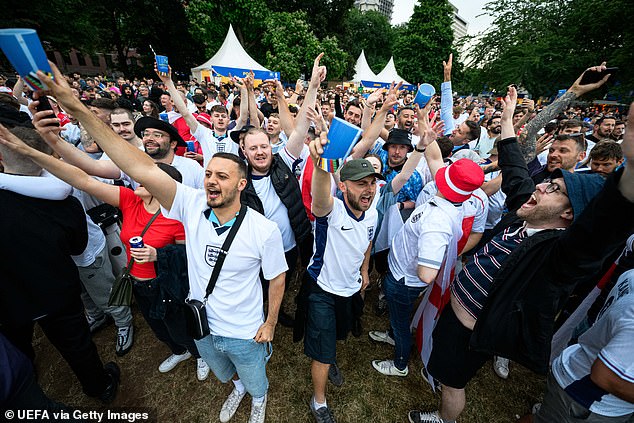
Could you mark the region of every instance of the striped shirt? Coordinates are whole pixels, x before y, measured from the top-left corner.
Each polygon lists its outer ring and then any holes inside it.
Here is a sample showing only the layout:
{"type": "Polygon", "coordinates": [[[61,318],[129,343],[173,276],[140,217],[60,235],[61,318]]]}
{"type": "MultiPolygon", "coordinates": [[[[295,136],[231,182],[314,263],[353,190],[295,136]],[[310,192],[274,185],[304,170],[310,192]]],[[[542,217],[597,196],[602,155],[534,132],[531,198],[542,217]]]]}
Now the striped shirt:
{"type": "Polygon", "coordinates": [[[474,319],[478,318],[481,311],[486,302],[494,277],[506,259],[523,240],[537,231],[526,229],[524,224],[511,226],[496,236],[474,255],[473,259],[466,264],[463,269],[456,277],[451,287],[451,292],[463,307],[474,319]]]}

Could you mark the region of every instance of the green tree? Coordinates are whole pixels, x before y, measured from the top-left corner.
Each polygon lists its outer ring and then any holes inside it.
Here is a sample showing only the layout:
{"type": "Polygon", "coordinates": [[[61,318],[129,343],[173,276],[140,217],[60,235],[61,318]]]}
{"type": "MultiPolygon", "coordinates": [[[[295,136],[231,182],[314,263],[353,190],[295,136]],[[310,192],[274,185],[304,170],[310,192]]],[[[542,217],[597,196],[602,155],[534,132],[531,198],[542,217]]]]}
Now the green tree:
{"type": "Polygon", "coordinates": [[[225,1],[205,0],[190,0],[185,4],[185,9],[188,20],[188,28],[190,33],[202,52],[204,57],[208,58],[215,53],[223,42],[231,23],[238,39],[250,55],[259,62],[263,62],[265,58],[265,52],[262,46],[262,34],[265,29],[265,19],[271,12],[264,0],[229,0],[225,1]]]}
{"type": "Polygon", "coordinates": [[[268,15],[265,22],[266,28],[263,37],[263,43],[266,49],[266,57],[265,66],[270,69],[281,72],[282,78],[289,81],[296,80],[302,74],[308,77],[314,58],[321,52],[326,53],[321,63],[328,67],[328,79],[335,79],[341,78],[347,69],[348,55],[339,48],[336,38],[332,37],[327,37],[321,42],[312,31],[306,20],[306,12],[278,12],[268,15]]]}
{"type": "Polygon", "coordinates": [[[392,55],[392,40],[395,32],[385,16],[378,12],[374,11],[361,12],[355,8],[348,13],[346,20],[343,23],[343,29],[341,32],[341,47],[351,56],[351,62],[349,67],[351,75],[356,60],[363,49],[370,68],[376,73],[380,72],[385,66],[392,55]]]}
{"type": "MultiPolygon", "coordinates": [[[[607,61],[609,66],[628,68],[634,63],[634,32],[628,18],[634,11],[634,4],[627,0],[597,3],[590,0],[501,0],[486,4],[485,11],[494,17],[493,24],[480,38],[470,55],[472,59],[470,65],[480,69],[476,78],[471,81],[474,88],[486,85],[502,92],[510,82],[520,85],[536,96],[552,96],[560,89],[567,88],[585,68],[607,61]]],[[[629,73],[621,73],[616,79],[621,83],[618,89],[610,89],[625,94],[632,89],[633,80],[629,73]]],[[[596,97],[605,95],[605,89],[590,94],[596,97]]]]}
{"type": "Polygon", "coordinates": [[[305,12],[307,22],[318,39],[323,39],[329,35],[333,35],[337,37],[340,43],[343,41],[340,36],[342,32],[341,26],[349,12],[353,9],[354,0],[339,0],[335,1],[329,0],[269,0],[267,4],[273,12],[297,12],[301,11],[305,12]]]}
{"type": "Polygon", "coordinates": [[[438,87],[442,80],[442,61],[447,59],[449,53],[454,52],[455,75],[460,73],[456,52],[452,49],[453,33],[451,28],[452,20],[452,10],[447,0],[419,0],[414,8],[414,13],[406,25],[396,30],[396,37],[393,49],[395,65],[400,75],[410,83],[419,83],[426,82],[438,87]]]}

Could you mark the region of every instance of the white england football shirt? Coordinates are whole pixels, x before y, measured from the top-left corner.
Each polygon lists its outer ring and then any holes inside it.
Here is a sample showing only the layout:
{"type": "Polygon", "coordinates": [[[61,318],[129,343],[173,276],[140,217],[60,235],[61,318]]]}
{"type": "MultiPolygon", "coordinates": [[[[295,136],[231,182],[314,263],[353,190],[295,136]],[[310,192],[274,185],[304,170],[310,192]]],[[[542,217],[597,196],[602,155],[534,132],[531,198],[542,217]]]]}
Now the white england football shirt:
{"type": "Polygon", "coordinates": [[[415,287],[423,287],[427,285],[418,278],[418,265],[434,269],[441,269],[447,247],[452,240],[453,232],[452,220],[462,220],[462,206],[456,206],[441,197],[433,197],[427,202],[416,208],[392,241],[388,261],[389,268],[396,281],[404,278],[405,285],[415,287]],[[444,203],[450,207],[439,207],[438,203],[444,203]]]}
{"type": "Polygon", "coordinates": [[[365,253],[373,238],[378,216],[375,209],[368,209],[358,220],[341,199],[333,198],[333,208],[327,216],[317,217],[315,221],[315,230],[314,253],[307,270],[312,277],[324,291],[344,297],[350,297],[361,289],[361,282],[360,268],[365,257],[365,253]]]}
{"type": "MultiPolygon", "coordinates": [[[[215,287],[207,302],[206,307],[211,334],[240,339],[252,339],[264,320],[263,307],[262,286],[259,276],[260,268],[268,281],[288,270],[284,254],[281,235],[276,225],[252,209],[247,209],[247,213],[226,257],[215,287]]],[[[181,221],[185,227],[189,283],[190,285],[189,298],[203,300],[207,286],[217,258],[218,253],[230,231],[226,231],[218,235],[212,224],[204,214],[209,208],[206,203],[206,191],[189,188],[182,184],[178,184],[171,210],[161,209],[164,216],[181,221]]]]}
{"type": "Polygon", "coordinates": [[[571,398],[591,411],[604,416],[622,416],[634,412],[634,405],[604,391],[592,382],[590,378],[591,368],[595,360],[599,359],[613,372],[626,382],[634,383],[634,270],[630,270],[621,275],[617,283],[610,293],[594,325],[579,337],[578,343],[567,348],[553,361],[552,372],[558,383],[571,398]]]}
{"type": "Polygon", "coordinates": [[[198,124],[196,131],[192,134],[198,141],[203,151],[204,162],[203,166],[206,170],[208,163],[215,154],[219,152],[223,152],[239,155],[239,145],[233,141],[229,134],[222,141],[213,136],[213,131],[205,126],[198,124]]]}

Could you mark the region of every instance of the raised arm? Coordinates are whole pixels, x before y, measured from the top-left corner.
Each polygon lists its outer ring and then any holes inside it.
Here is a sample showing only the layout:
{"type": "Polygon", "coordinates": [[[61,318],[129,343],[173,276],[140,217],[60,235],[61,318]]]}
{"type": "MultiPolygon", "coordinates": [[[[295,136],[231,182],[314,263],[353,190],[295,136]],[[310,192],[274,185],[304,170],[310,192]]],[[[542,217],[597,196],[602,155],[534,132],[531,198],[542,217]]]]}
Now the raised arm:
{"type": "MultiPolygon", "coordinates": [[[[38,112],[36,108],[40,101],[36,100],[31,103],[29,107],[33,115],[33,124],[36,129],[49,146],[61,157],[68,163],[81,169],[90,175],[96,176],[107,179],[119,179],[121,176],[121,171],[116,164],[109,160],[96,160],[90,157],[83,151],[62,139],[59,135],[61,127],[49,125],[59,121],[50,110],[38,112]]],[[[37,96],[40,94],[36,93],[33,95],[37,96]]],[[[113,136],[118,136],[114,133],[113,136]]]]}
{"type": "Polygon", "coordinates": [[[199,123],[187,107],[187,105],[176,88],[171,77],[171,67],[168,68],[169,72],[166,74],[158,72],[157,68],[155,63],[155,72],[167,88],[176,109],[184,119],[192,134],[197,131],[199,123]]]}
{"type": "MultiPolygon", "coordinates": [[[[621,146],[623,151],[624,157],[626,160],[624,166],[624,171],[618,186],[623,196],[631,202],[634,202],[634,130],[630,130],[625,133],[621,146]]],[[[630,128],[634,128],[634,103],[632,103],[629,109],[628,120],[627,124],[630,128]]]]}
{"type": "Polygon", "coordinates": [[[534,101],[531,99],[524,99],[523,106],[526,104],[527,108],[526,112],[518,122],[514,125],[514,129],[515,133],[519,133],[518,132],[530,118],[530,117],[534,112],[534,101]]]}
{"type": "Polygon", "coordinates": [[[278,108],[280,121],[280,125],[283,132],[288,136],[292,134],[295,128],[295,124],[294,119],[289,109],[288,103],[284,95],[284,91],[281,82],[277,81],[274,81],[273,84],[274,93],[277,99],[278,103],[278,108]]]}
{"type": "Polygon", "coordinates": [[[24,82],[23,81],[21,77],[18,77],[18,79],[14,86],[13,91],[13,95],[17,100],[20,104],[27,106],[28,106],[28,101],[23,95],[24,82]]]}
{"type": "Polygon", "coordinates": [[[106,184],[91,177],[82,170],[52,156],[41,152],[29,146],[5,128],[4,126],[0,125],[0,143],[11,149],[15,152],[28,158],[51,173],[74,187],[98,198],[103,201],[116,207],[119,205],[119,187],[114,185],[106,184]]]}
{"type": "Polygon", "coordinates": [[[581,80],[586,72],[598,72],[602,71],[607,67],[604,61],[600,66],[591,67],[582,73],[568,90],[565,94],[546,107],[531,121],[525,127],[526,133],[526,137],[520,145],[520,147],[526,163],[530,162],[535,156],[535,149],[537,141],[537,135],[538,131],[567,108],[572,101],[581,96],[602,86],[608,79],[610,75],[606,75],[602,80],[596,83],[581,85],[581,80]]]}
{"type": "Polygon", "coordinates": [[[332,210],[334,201],[330,191],[331,185],[330,174],[322,169],[318,164],[320,158],[323,153],[323,148],[327,143],[327,133],[322,132],[319,137],[312,140],[309,146],[310,154],[313,161],[314,168],[311,185],[312,203],[311,209],[313,214],[317,217],[327,216],[332,210]]]}
{"type": "Polygon", "coordinates": [[[250,126],[251,125],[255,127],[260,127],[260,121],[258,115],[259,109],[258,109],[254,91],[254,76],[253,72],[250,72],[245,79],[245,83],[247,87],[248,93],[248,97],[244,99],[247,100],[248,98],[248,112],[250,126]]]}
{"type": "Polygon", "coordinates": [[[235,124],[234,130],[238,130],[245,126],[249,117],[249,105],[248,98],[249,94],[246,81],[248,76],[243,79],[234,78],[235,82],[238,86],[240,90],[240,115],[236,121],[236,126],[235,124]]]}
{"type": "Polygon", "coordinates": [[[523,204],[534,191],[535,185],[530,176],[525,162],[518,146],[513,127],[512,118],[516,105],[517,93],[515,88],[510,86],[507,95],[503,100],[503,110],[501,120],[501,139],[498,143],[498,147],[499,155],[498,164],[501,170],[502,178],[502,190],[507,195],[506,204],[509,210],[515,210],[523,204]]]}
{"type": "Polygon", "coordinates": [[[320,65],[320,61],[324,54],[320,53],[314,61],[311,77],[304,101],[299,111],[295,124],[295,129],[289,138],[286,148],[289,154],[296,158],[299,157],[304,146],[304,141],[310,125],[310,121],[308,117],[308,109],[315,104],[320,83],[325,80],[327,74],[327,70],[325,66],[320,65]]]}
{"type": "Polygon", "coordinates": [[[454,129],[453,114],[453,95],[451,81],[451,77],[453,54],[451,53],[447,61],[443,61],[443,69],[444,81],[441,85],[441,118],[445,126],[445,130],[444,134],[447,135],[451,134],[454,129]]]}
{"type": "Polygon", "coordinates": [[[157,167],[151,158],[146,154],[116,135],[111,128],[100,120],[75,97],[60,71],[53,63],[49,62],[53,71],[55,79],[51,79],[44,72],[39,71],[37,75],[45,84],[51,88],[52,93],[63,107],[77,118],[98,144],[108,155],[115,164],[133,179],[144,186],[149,192],[157,198],[162,206],[167,209],[171,208],[176,191],[176,182],[168,175],[157,167]]]}

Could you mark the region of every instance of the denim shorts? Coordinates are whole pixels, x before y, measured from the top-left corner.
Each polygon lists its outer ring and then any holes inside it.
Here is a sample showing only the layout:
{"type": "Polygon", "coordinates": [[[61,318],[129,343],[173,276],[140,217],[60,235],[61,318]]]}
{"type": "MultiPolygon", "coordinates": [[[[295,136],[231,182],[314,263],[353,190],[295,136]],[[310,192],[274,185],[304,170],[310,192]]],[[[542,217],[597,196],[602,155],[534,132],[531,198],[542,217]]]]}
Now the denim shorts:
{"type": "Polygon", "coordinates": [[[200,354],[218,379],[224,383],[228,382],[236,372],[248,392],[253,398],[260,398],[265,395],[268,389],[268,380],[266,374],[266,365],[272,354],[272,343],[258,343],[252,339],[240,339],[224,337],[210,334],[204,338],[195,342],[200,354]]]}

